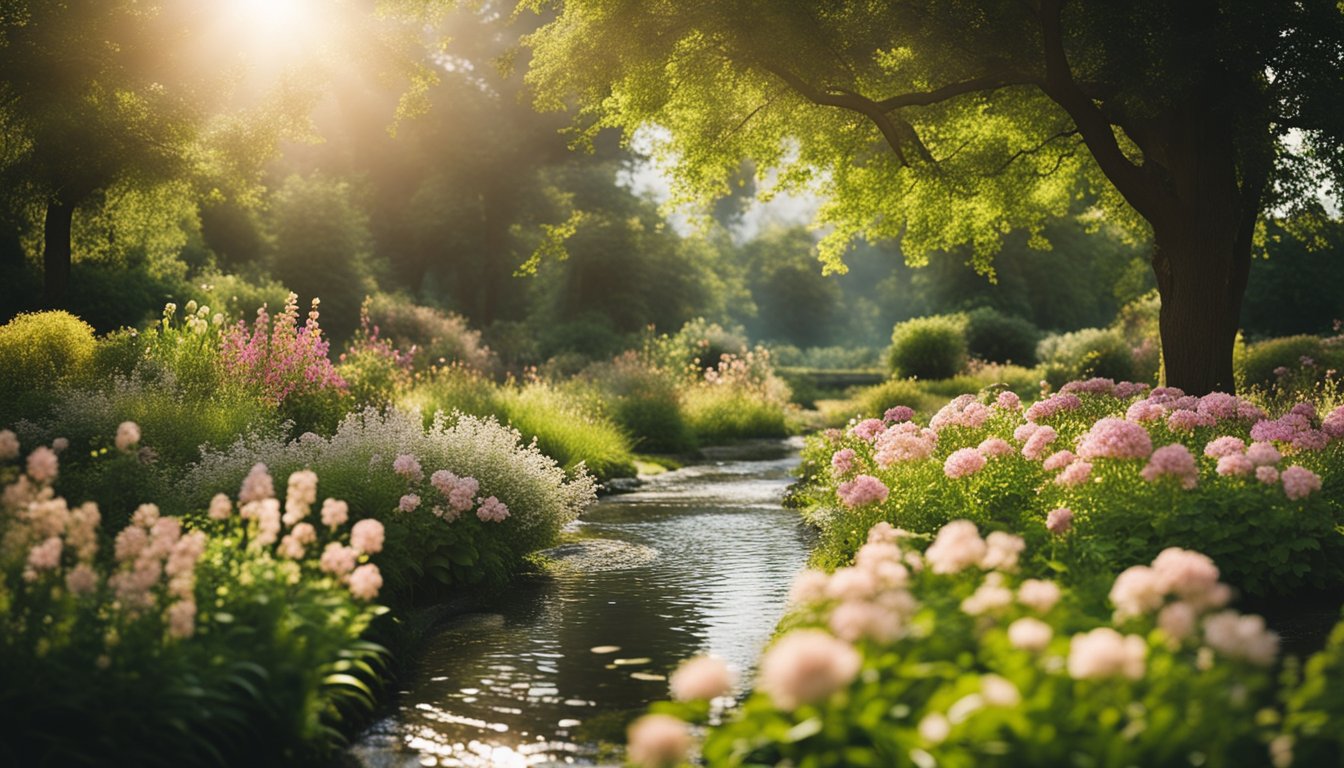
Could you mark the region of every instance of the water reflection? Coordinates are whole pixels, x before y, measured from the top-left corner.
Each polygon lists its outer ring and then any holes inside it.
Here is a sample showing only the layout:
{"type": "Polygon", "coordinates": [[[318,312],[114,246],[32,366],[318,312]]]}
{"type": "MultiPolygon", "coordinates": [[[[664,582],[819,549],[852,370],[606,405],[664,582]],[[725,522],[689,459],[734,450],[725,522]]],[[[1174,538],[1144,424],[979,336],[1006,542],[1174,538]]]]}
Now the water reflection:
{"type": "Polygon", "coordinates": [[[796,456],[789,452],[779,459],[722,461],[654,477],[637,492],[601,501],[575,527],[584,540],[555,551],[565,568],[555,577],[520,584],[490,613],[460,617],[432,644],[422,661],[422,674],[401,697],[397,714],[377,724],[353,750],[366,766],[516,766],[591,764],[599,760],[597,741],[620,738],[626,718],[667,693],[666,677],[680,660],[698,652],[712,652],[746,673],[778,620],[791,577],[805,564],[807,537],[796,515],[778,506],[796,456]]]}

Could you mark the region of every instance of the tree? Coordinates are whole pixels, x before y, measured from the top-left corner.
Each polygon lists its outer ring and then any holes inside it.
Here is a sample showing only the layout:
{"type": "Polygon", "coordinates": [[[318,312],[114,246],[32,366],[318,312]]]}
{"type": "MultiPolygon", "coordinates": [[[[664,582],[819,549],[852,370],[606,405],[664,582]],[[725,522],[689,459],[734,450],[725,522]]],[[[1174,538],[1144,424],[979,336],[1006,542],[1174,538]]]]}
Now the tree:
{"type": "Polygon", "coordinates": [[[852,238],[899,239],[907,259],[920,264],[930,252],[969,244],[984,271],[1006,232],[1024,228],[1039,237],[1045,223],[1085,195],[1096,195],[1099,214],[1153,237],[1152,265],[1162,300],[1160,327],[1168,383],[1195,392],[1233,389],[1232,349],[1258,223],[1265,210],[1320,208],[1315,195],[1325,180],[1344,177],[1344,11],[1332,0],[1134,0],[907,0],[823,3],[734,0],[706,3],[564,0],[556,18],[529,39],[535,53],[529,75],[543,107],[579,106],[579,128],[588,136],[607,126],[631,133],[648,123],[663,126],[661,152],[675,162],[681,196],[704,203],[726,190],[725,181],[745,158],[761,169],[774,169],[784,187],[814,187],[829,199],[819,216],[834,229],[822,245],[831,270],[852,238]]]}

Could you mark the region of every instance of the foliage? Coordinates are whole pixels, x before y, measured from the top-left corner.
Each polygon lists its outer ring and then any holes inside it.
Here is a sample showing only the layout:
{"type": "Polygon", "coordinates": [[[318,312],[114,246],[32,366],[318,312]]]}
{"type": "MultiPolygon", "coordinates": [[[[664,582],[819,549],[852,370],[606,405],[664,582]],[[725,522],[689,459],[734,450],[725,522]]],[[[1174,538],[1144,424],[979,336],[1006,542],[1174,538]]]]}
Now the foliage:
{"type": "Polygon", "coordinates": [[[779,345],[769,345],[775,365],[779,367],[804,368],[827,370],[850,370],[875,368],[879,365],[877,351],[867,347],[847,347],[841,346],[800,348],[787,344],[779,345]]]}
{"type": "MultiPolygon", "coordinates": [[[[99,506],[91,501],[73,508],[51,490],[59,465],[51,450],[41,446],[29,455],[26,474],[5,465],[6,492],[0,527],[5,546],[0,558],[0,647],[0,701],[11,714],[0,726],[0,756],[16,764],[98,765],[114,754],[121,762],[157,766],[316,762],[328,759],[342,741],[336,727],[343,719],[370,711],[382,649],[360,638],[381,608],[368,602],[378,593],[378,567],[366,564],[382,541],[340,525],[307,526],[312,538],[295,550],[290,543],[316,497],[315,477],[305,492],[291,481],[284,524],[290,532],[276,545],[282,526],[279,501],[271,496],[271,477],[245,487],[237,509],[222,493],[185,526],[180,518],[162,516],[154,504],[143,504],[114,540],[99,531],[99,506]],[[322,544],[348,553],[348,563],[317,557],[322,544]],[[258,743],[272,750],[258,755],[258,743]]],[[[135,443],[119,430],[119,451],[131,450],[135,443]]]]}
{"type": "Polygon", "coordinates": [[[783,437],[790,432],[786,409],[789,396],[787,385],[774,375],[767,350],[759,347],[740,356],[724,354],[717,367],[705,371],[702,379],[686,389],[683,394],[687,423],[699,444],[705,445],[756,437],[783,437]]]}
{"type": "Polygon", "coordinates": [[[1036,364],[1036,348],[1041,336],[1040,331],[1029,321],[1019,317],[1007,315],[989,307],[980,307],[967,313],[965,330],[967,349],[971,356],[987,362],[998,363],[1015,363],[1029,367],[1036,364]]]}
{"type": "MultiPolygon", "coordinates": [[[[1259,713],[1268,703],[1278,639],[1259,618],[1222,609],[1228,597],[1213,565],[1196,552],[1170,548],[1151,566],[1134,567],[1114,583],[1114,616],[1102,619],[1074,590],[1050,580],[1021,580],[1015,566],[1024,541],[999,531],[982,540],[974,526],[962,520],[945,526],[921,555],[925,540],[880,524],[863,534],[868,541],[852,565],[829,575],[807,571],[794,583],[795,608],[785,631],[763,655],[756,693],[708,731],[702,750],[706,763],[717,767],[790,763],[823,766],[1031,766],[1076,764],[1103,756],[1107,765],[1185,766],[1193,750],[1210,766],[1263,766],[1272,750],[1259,713]],[[1141,579],[1149,590],[1139,606],[1124,587],[1141,579]]],[[[654,704],[655,711],[704,722],[705,701],[684,695],[685,701],[654,704]]],[[[631,750],[650,748],[632,739],[631,750]]]]}
{"type": "Polygon", "coordinates": [[[727,328],[703,318],[696,318],[686,322],[674,336],[659,342],[661,349],[657,352],[661,364],[671,369],[681,367],[698,372],[711,370],[719,366],[725,355],[741,357],[749,352],[750,344],[745,334],[739,329],[727,328]]]}
{"type": "Polygon", "coordinates": [[[1020,412],[1015,395],[1001,394],[986,404],[974,395],[957,397],[920,428],[906,413],[888,412],[887,418],[859,421],[846,432],[815,438],[805,453],[810,476],[798,496],[822,531],[816,559],[831,567],[846,563],[860,544],[859,533],[881,519],[915,532],[929,533],[958,516],[1022,534],[1042,557],[1026,566],[1033,574],[1061,570],[1076,584],[1115,573],[1125,563],[1150,559],[1165,546],[1197,547],[1213,558],[1227,579],[1250,594],[1287,594],[1303,586],[1323,587],[1342,583],[1339,554],[1344,543],[1338,528],[1344,516],[1338,497],[1327,491],[1340,481],[1343,411],[1319,419],[1308,404],[1272,420],[1251,402],[1216,393],[1202,398],[1186,397],[1177,390],[1161,389],[1141,398],[1143,387],[1099,379],[1076,383],[1020,412]],[[851,492],[856,475],[869,475],[890,491],[877,503],[856,503],[851,492]],[[1058,536],[1045,526],[1051,511],[1071,509],[1072,530],[1058,536]]]}
{"type": "Polygon", "coordinates": [[[1301,671],[1301,677],[1285,697],[1284,735],[1280,737],[1289,754],[1301,765],[1333,765],[1344,759],[1344,735],[1337,726],[1339,718],[1344,716],[1344,619],[1334,628],[1324,649],[1312,656],[1301,671]]]}
{"type": "Polygon", "coordinates": [[[480,332],[471,329],[464,317],[415,304],[405,297],[379,293],[370,297],[366,302],[368,316],[374,327],[398,348],[410,353],[416,369],[423,370],[431,366],[461,365],[487,372],[494,370],[496,361],[489,347],[482,345],[480,332]]]}
{"type": "Polygon", "coordinates": [[[1133,378],[1135,372],[1134,351],[1118,329],[1091,328],[1062,334],[1052,334],[1042,339],[1037,349],[1037,355],[1046,372],[1045,378],[1054,386],[1058,387],[1071,380],[1098,377],[1125,380],[1133,378]]]}
{"type": "Polygon", "coordinates": [[[965,315],[939,315],[908,320],[897,324],[893,329],[888,357],[888,367],[895,374],[906,378],[936,379],[949,378],[960,372],[967,362],[966,319],[965,315]]]}
{"type": "Polygon", "coordinates": [[[335,371],[345,383],[356,408],[389,405],[399,400],[410,387],[413,376],[413,352],[401,352],[391,340],[380,337],[379,326],[371,324],[367,301],[361,309],[360,326],[340,357],[335,371]]]}
{"type": "Polygon", "coordinates": [[[1344,344],[1340,343],[1342,336],[1328,341],[1316,336],[1298,335],[1249,343],[1239,362],[1239,384],[1248,387],[1274,388],[1289,383],[1285,378],[1303,378],[1312,383],[1322,380],[1327,371],[1344,369],[1344,344]]]}
{"type": "Polygon", "coordinates": [[[193,293],[199,304],[211,306],[224,315],[226,320],[232,322],[254,316],[261,307],[283,307],[291,291],[280,283],[264,274],[244,275],[209,271],[196,278],[193,293]]]}
{"type": "Polygon", "coordinates": [[[92,327],[63,310],[19,315],[0,327],[0,371],[5,372],[0,382],[0,416],[7,420],[17,419],[29,400],[44,402],[49,400],[55,387],[64,382],[79,381],[89,372],[94,356],[95,344],[92,327]]]}
{"type": "Polygon", "coordinates": [[[660,368],[636,351],[628,351],[608,361],[587,366],[580,377],[595,388],[606,403],[606,410],[614,421],[631,437],[635,447],[644,452],[685,453],[696,447],[696,437],[687,421],[683,403],[684,395],[678,375],[660,368]]]}

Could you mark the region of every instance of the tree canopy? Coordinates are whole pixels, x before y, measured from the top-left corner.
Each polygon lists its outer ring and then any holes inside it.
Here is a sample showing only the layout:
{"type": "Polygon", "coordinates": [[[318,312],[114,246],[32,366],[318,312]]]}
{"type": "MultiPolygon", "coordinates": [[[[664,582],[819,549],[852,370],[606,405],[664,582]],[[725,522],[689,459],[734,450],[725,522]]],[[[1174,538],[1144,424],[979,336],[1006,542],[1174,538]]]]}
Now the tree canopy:
{"type": "Polygon", "coordinates": [[[543,107],[576,107],[581,139],[613,126],[629,136],[652,125],[658,151],[669,160],[681,199],[705,203],[723,194],[744,159],[773,175],[780,187],[813,189],[824,195],[822,256],[830,270],[842,270],[841,254],[853,239],[899,239],[906,258],[918,264],[934,251],[969,245],[984,271],[1010,231],[1027,230],[1042,248],[1044,225],[1082,200],[1094,201],[1087,215],[1154,237],[1153,265],[1162,299],[1162,337],[1169,382],[1196,391],[1232,388],[1231,351],[1257,223],[1264,211],[1319,209],[1318,190],[1338,196],[1344,164],[1344,11],[1327,0],[1264,2],[1248,0],[1112,3],[1083,0],[898,0],[890,3],[724,2],[703,3],[564,0],[553,20],[528,40],[535,52],[529,75],[543,107]]]}

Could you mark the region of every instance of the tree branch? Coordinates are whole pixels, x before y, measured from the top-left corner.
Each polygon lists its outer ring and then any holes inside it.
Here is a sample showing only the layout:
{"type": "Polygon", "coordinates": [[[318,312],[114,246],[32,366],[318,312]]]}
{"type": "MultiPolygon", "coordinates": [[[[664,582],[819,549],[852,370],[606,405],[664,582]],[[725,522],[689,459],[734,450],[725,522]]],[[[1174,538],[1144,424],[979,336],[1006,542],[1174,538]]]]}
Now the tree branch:
{"type": "Polygon", "coordinates": [[[1120,193],[1133,208],[1151,222],[1168,215],[1174,206],[1155,180],[1125,156],[1116,139],[1110,122],[1073,77],[1063,46],[1061,20],[1063,0],[1041,0],[1040,17],[1046,69],[1044,92],[1074,119],[1079,132],[1101,169],[1120,193]]]}
{"type": "MultiPolygon", "coordinates": [[[[1062,130],[1050,136],[1034,146],[1016,151],[995,170],[989,175],[998,175],[1002,173],[1014,162],[1023,156],[1035,154],[1057,140],[1079,135],[1079,131],[1076,127],[1070,129],[1062,130]]],[[[1073,149],[1061,156],[1053,170],[1057,170],[1064,157],[1072,156],[1073,149]]]]}
{"type": "Polygon", "coordinates": [[[895,152],[901,165],[910,166],[903,147],[908,144],[914,145],[923,159],[929,162],[933,160],[927,149],[919,140],[912,127],[905,121],[891,115],[876,102],[855,93],[825,91],[816,87],[784,68],[770,64],[762,64],[764,68],[778,77],[813,104],[843,108],[866,116],[875,124],[889,145],[895,152]]]}
{"type": "Polygon", "coordinates": [[[943,86],[932,91],[907,93],[894,96],[875,102],[878,107],[888,112],[900,108],[912,106],[926,106],[942,102],[958,96],[981,91],[990,91],[1013,85],[1023,85],[1040,84],[1029,78],[1014,74],[985,76],[943,86]]]}

